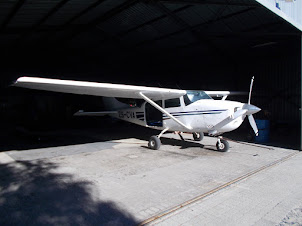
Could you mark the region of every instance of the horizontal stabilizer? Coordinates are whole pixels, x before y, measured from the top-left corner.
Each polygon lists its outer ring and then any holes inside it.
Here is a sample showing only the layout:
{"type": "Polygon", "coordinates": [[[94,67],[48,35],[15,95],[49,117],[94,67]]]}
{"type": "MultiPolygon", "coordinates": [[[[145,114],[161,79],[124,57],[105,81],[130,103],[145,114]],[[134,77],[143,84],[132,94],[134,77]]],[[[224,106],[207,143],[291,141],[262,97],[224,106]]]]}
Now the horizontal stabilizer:
{"type": "Polygon", "coordinates": [[[249,94],[247,92],[231,91],[205,91],[206,93],[207,94],[212,97],[219,97],[223,98],[220,100],[226,100],[226,99],[229,95],[236,96],[243,95],[245,95],[249,94]]]}
{"type": "Polygon", "coordinates": [[[80,110],[80,111],[77,112],[73,115],[76,116],[102,116],[116,114],[119,112],[115,111],[110,111],[94,112],[85,112],[80,110]]]}
{"type": "Polygon", "coordinates": [[[248,92],[232,91],[206,91],[204,92],[210,96],[215,97],[222,97],[228,95],[226,96],[230,95],[234,95],[236,96],[239,95],[237,96],[242,95],[247,95],[248,93],[248,92]]]}

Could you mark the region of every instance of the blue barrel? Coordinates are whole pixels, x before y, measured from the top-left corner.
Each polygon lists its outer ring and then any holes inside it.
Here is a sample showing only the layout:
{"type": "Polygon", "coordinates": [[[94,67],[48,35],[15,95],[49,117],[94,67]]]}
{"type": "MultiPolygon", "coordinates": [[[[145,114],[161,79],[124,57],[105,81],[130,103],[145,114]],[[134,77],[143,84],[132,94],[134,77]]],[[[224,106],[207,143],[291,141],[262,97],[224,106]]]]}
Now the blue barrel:
{"type": "Polygon", "coordinates": [[[269,142],[270,128],[270,121],[268,120],[264,120],[256,119],[255,121],[258,129],[259,131],[259,135],[257,136],[255,136],[255,142],[260,143],[265,143],[269,142]]]}

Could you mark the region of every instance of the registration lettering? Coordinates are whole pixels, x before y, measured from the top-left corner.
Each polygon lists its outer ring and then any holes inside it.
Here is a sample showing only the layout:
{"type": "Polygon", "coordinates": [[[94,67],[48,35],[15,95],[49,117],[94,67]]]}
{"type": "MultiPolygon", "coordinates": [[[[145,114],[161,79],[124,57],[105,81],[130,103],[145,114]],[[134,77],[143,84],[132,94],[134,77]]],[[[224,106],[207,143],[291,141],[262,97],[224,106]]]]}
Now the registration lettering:
{"type": "Polygon", "coordinates": [[[124,119],[125,118],[129,118],[127,119],[131,118],[135,118],[135,113],[134,112],[126,111],[119,111],[118,114],[119,114],[119,118],[124,119]]]}

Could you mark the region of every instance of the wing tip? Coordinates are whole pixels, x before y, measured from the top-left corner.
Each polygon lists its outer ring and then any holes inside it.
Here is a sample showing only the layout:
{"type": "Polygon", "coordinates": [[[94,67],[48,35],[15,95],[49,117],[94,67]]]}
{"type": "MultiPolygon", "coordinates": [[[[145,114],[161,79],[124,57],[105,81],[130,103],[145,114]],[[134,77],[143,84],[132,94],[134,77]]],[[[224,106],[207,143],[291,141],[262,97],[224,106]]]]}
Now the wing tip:
{"type": "Polygon", "coordinates": [[[18,83],[26,81],[27,78],[30,78],[26,76],[22,76],[18,78],[12,83],[12,86],[16,86],[18,83]]]}

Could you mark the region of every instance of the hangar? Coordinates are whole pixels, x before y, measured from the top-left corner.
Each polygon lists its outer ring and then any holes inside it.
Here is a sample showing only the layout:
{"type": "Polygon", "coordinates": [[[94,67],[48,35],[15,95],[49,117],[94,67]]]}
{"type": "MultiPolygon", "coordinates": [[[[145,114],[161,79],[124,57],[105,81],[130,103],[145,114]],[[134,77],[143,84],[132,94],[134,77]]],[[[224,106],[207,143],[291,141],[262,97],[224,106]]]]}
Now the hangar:
{"type": "MultiPolygon", "coordinates": [[[[268,114],[258,116],[269,118],[272,123],[273,129],[281,133],[281,137],[290,136],[295,138],[294,143],[301,151],[302,145],[300,133],[302,129],[301,120],[301,55],[302,5],[301,1],[261,0],[131,0],[62,0],[50,1],[18,0],[10,1],[6,0],[0,2],[0,37],[1,59],[0,79],[1,95],[0,100],[2,125],[9,123],[24,114],[19,112],[12,114],[16,104],[23,109],[25,103],[31,102],[30,108],[40,115],[44,115],[44,121],[49,121],[60,104],[66,114],[73,106],[66,106],[66,102],[74,103],[79,101],[73,96],[60,96],[34,93],[34,101],[24,98],[32,92],[18,93],[7,88],[15,79],[23,75],[116,83],[191,89],[247,91],[252,75],[256,78],[252,102],[268,114]]],[[[35,116],[23,119],[30,124],[35,116]]]]}

